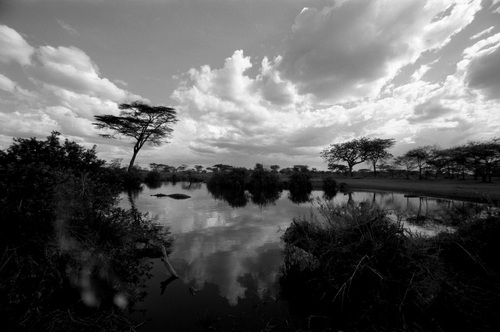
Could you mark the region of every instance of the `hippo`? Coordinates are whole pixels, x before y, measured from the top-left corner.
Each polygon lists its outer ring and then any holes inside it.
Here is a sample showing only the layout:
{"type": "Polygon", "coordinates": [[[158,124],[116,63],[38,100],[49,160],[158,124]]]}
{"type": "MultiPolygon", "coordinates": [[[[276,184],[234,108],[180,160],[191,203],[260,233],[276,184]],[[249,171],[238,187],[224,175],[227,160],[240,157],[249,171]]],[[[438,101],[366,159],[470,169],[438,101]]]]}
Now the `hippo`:
{"type": "Polygon", "coordinates": [[[184,199],[191,198],[191,196],[184,194],[179,193],[169,194],[165,194],[159,193],[161,194],[155,194],[150,196],[163,197],[169,197],[175,199],[184,199]]]}

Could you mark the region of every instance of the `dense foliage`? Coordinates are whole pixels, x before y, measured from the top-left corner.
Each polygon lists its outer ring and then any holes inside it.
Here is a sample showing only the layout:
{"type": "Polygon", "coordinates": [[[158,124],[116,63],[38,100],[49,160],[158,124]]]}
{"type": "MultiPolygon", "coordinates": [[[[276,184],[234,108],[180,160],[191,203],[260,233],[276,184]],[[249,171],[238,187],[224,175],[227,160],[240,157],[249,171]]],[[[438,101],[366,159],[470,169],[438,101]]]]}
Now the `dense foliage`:
{"type": "Polygon", "coordinates": [[[279,176],[276,171],[271,171],[264,169],[261,164],[257,164],[250,177],[250,181],[248,187],[251,197],[252,202],[260,206],[265,206],[274,203],[281,195],[283,189],[283,185],[279,176]]]}
{"type": "Polygon", "coordinates": [[[500,328],[500,266],[494,253],[499,251],[500,219],[499,215],[491,214],[486,218],[477,218],[461,225],[455,233],[444,233],[432,238],[425,238],[407,232],[400,224],[389,219],[385,212],[367,204],[338,206],[327,202],[320,204],[321,220],[296,219],[283,236],[285,256],[281,281],[284,297],[290,300],[293,308],[300,308],[308,313],[302,322],[308,329],[331,330],[368,330],[383,331],[406,330],[414,331],[493,330],[500,328]]]}
{"type": "Polygon", "coordinates": [[[312,190],[312,184],[310,180],[310,175],[305,172],[295,172],[290,175],[288,186],[289,192],[289,198],[292,202],[297,203],[303,203],[309,201],[310,194],[312,190]]]}
{"type": "Polygon", "coordinates": [[[122,310],[130,307],[143,296],[140,287],[148,275],[150,265],[138,259],[142,252],[136,248],[138,243],[159,250],[161,245],[169,246],[170,242],[167,231],[149,220],[135,210],[126,211],[116,207],[117,198],[122,187],[121,180],[112,169],[103,167],[104,162],[98,159],[94,149],[87,149],[67,140],[61,144],[58,132],[54,132],[44,141],[34,139],[15,139],[11,147],[0,153],[0,211],[3,221],[0,225],[0,236],[2,252],[0,278],[0,309],[8,319],[5,323],[8,330],[14,327],[19,330],[75,330],[130,329],[133,325],[124,315],[122,310]]]}

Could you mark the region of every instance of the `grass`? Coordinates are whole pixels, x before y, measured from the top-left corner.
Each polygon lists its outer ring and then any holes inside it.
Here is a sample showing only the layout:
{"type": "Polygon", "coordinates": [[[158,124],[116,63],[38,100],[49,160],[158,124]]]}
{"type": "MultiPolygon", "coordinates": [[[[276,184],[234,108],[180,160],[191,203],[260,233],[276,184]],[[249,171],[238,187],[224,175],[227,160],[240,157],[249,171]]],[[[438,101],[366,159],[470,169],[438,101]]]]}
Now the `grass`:
{"type": "Polygon", "coordinates": [[[500,219],[498,215],[490,215],[484,218],[476,218],[460,225],[455,233],[444,233],[432,238],[426,238],[407,232],[400,223],[389,220],[384,211],[367,204],[336,206],[329,202],[320,202],[321,218],[309,218],[295,219],[283,236],[285,246],[281,282],[283,295],[303,318],[296,323],[302,328],[308,330],[326,330],[330,329],[392,331],[399,330],[422,331],[474,330],[478,331],[500,329],[500,289],[499,264],[494,255],[500,248],[497,240],[500,233],[500,219]]]}
{"type": "MultiPolygon", "coordinates": [[[[471,179],[465,180],[432,179],[424,180],[412,179],[408,180],[399,178],[336,178],[337,183],[345,183],[348,190],[375,190],[399,192],[419,195],[431,197],[438,197],[483,202],[489,202],[492,200],[496,202],[500,199],[500,181],[495,181],[491,183],[485,183],[471,179]]],[[[312,182],[315,189],[321,189],[323,182],[322,178],[314,177],[312,182]]]]}

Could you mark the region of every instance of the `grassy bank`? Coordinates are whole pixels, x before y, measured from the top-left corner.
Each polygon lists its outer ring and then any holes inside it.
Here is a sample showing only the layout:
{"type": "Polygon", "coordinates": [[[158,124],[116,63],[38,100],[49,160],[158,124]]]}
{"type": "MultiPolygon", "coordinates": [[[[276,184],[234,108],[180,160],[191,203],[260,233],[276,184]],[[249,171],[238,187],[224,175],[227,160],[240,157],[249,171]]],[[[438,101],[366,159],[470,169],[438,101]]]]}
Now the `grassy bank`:
{"type": "MultiPolygon", "coordinates": [[[[434,180],[422,180],[412,179],[408,180],[398,178],[394,179],[388,178],[335,178],[338,184],[345,183],[347,190],[387,191],[399,192],[424,196],[487,202],[491,201],[498,202],[500,199],[500,181],[495,181],[491,183],[484,183],[479,181],[469,180],[448,180],[444,179],[434,180]]],[[[317,190],[321,190],[323,182],[321,177],[316,176],[312,178],[313,187],[317,190]]]]}
{"type": "Polygon", "coordinates": [[[500,265],[495,255],[499,248],[500,216],[491,214],[483,218],[459,224],[457,231],[453,233],[442,233],[432,238],[425,238],[411,234],[404,230],[401,224],[390,221],[383,210],[364,205],[335,206],[324,202],[320,207],[322,218],[318,220],[296,219],[282,237],[285,245],[283,275],[280,281],[284,297],[290,301],[292,310],[302,317],[295,322],[298,327],[306,330],[443,331],[465,330],[472,331],[500,330],[500,265]]]}

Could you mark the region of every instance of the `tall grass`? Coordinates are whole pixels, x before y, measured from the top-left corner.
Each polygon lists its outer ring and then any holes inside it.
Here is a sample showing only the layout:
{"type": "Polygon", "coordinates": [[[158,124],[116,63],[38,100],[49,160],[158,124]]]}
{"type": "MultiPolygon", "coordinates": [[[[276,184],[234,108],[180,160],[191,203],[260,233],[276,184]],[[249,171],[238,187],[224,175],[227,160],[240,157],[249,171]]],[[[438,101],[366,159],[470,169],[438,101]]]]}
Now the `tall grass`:
{"type": "Polygon", "coordinates": [[[377,330],[382,331],[406,330],[417,331],[445,331],[457,329],[478,330],[500,328],[500,293],[499,264],[492,253],[499,248],[500,220],[498,216],[475,220],[463,225],[454,233],[444,233],[432,238],[425,238],[411,233],[404,229],[400,223],[389,220],[385,212],[376,207],[366,204],[337,206],[330,202],[321,202],[319,206],[320,218],[296,218],[282,237],[285,245],[281,282],[284,297],[289,299],[293,306],[301,307],[305,312],[302,328],[317,329],[377,330]]]}

